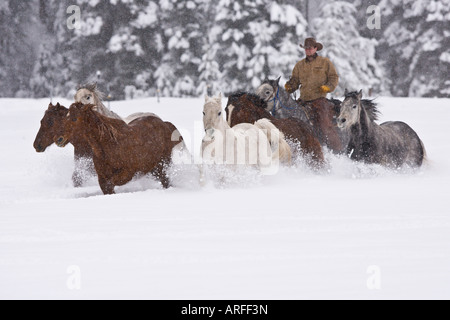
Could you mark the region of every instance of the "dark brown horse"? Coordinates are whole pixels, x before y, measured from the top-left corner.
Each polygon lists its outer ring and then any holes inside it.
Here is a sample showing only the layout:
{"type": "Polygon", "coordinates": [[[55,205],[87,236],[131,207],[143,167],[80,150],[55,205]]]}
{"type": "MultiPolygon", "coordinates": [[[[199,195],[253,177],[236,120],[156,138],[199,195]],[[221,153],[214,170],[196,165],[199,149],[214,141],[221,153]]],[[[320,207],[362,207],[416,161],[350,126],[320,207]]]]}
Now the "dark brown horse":
{"type": "Polygon", "coordinates": [[[169,179],[167,173],[167,167],[171,162],[172,149],[177,145],[184,142],[182,136],[174,133],[165,122],[154,116],[141,117],[127,124],[123,120],[109,118],[98,113],[93,105],[84,105],[80,103],[74,103],[70,108],[64,123],[64,134],[56,140],[58,146],[63,147],[76,136],[83,136],[92,148],[95,168],[98,176],[99,184],[104,194],[114,194],[114,188],[125,184],[132,180],[137,174],[153,174],[161,183],[164,188],[169,188],[169,179]],[[178,139],[171,139],[174,135],[178,139]]]}
{"type": "Polygon", "coordinates": [[[267,110],[273,114],[275,118],[282,119],[292,117],[300,119],[308,122],[312,125],[313,129],[321,144],[327,147],[335,153],[344,153],[349,140],[349,134],[344,130],[339,130],[337,126],[336,119],[339,115],[340,109],[340,101],[335,99],[329,100],[325,98],[321,98],[313,101],[305,102],[295,100],[285,91],[283,87],[279,86],[279,78],[276,80],[265,80],[261,86],[257,89],[257,93],[260,98],[267,102],[267,110]]]}
{"type": "MultiPolygon", "coordinates": [[[[66,117],[69,110],[58,103],[56,106],[50,104],[41,121],[41,125],[34,142],[35,151],[40,153],[45,151],[48,147],[54,143],[55,139],[59,138],[64,133],[63,121],[66,117]]],[[[70,142],[74,147],[75,170],[72,176],[73,183],[75,187],[80,187],[88,176],[95,175],[95,171],[92,159],[93,155],[92,149],[85,139],[79,136],[74,136],[70,142]]]]}
{"type": "Polygon", "coordinates": [[[267,110],[267,103],[256,95],[249,93],[242,92],[229,95],[226,110],[227,122],[232,127],[240,123],[253,123],[260,119],[267,118],[284,134],[286,138],[295,144],[300,145],[301,156],[307,156],[311,157],[313,167],[318,168],[322,167],[324,163],[324,157],[321,145],[309,124],[297,118],[277,119],[270,114],[267,110]]]}

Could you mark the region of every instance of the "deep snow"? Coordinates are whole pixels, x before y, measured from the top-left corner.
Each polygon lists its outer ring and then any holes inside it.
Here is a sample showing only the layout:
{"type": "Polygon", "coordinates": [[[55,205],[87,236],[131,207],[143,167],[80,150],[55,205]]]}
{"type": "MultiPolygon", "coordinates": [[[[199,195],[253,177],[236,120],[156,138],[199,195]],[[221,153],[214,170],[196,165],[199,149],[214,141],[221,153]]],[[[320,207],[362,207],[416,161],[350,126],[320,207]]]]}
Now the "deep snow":
{"type": "MultiPolygon", "coordinates": [[[[197,166],[186,165],[178,169],[174,188],[163,190],[150,178],[143,178],[116,189],[117,195],[103,196],[94,178],[86,187],[76,189],[72,186],[73,148],[58,149],[55,145],[42,154],[36,154],[32,145],[49,100],[0,99],[0,299],[95,299],[99,298],[178,299],[297,299],[334,298],[351,299],[450,298],[450,212],[449,207],[450,99],[424,99],[378,98],[383,120],[401,120],[411,125],[423,140],[427,149],[429,161],[423,169],[393,171],[379,167],[354,163],[345,157],[327,156],[330,166],[329,172],[315,174],[301,163],[294,168],[281,168],[277,175],[263,177],[252,171],[228,178],[224,184],[211,178],[205,187],[199,187],[197,166]]],[[[113,102],[111,108],[123,116],[139,111],[154,112],[180,129],[193,154],[197,156],[202,136],[202,99],[167,99],[158,104],[155,99],[113,102]]],[[[66,99],[55,99],[66,106],[70,104],[66,99]]]]}

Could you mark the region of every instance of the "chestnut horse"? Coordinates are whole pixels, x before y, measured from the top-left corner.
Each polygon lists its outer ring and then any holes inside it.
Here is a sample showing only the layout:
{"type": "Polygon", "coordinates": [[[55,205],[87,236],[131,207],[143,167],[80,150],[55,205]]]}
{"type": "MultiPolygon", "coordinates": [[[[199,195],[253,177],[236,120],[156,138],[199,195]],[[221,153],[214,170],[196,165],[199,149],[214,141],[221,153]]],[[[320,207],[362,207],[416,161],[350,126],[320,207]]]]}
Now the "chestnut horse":
{"type": "Polygon", "coordinates": [[[164,188],[169,188],[169,179],[167,173],[167,167],[171,162],[172,149],[177,145],[183,143],[183,139],[174,126],[175,131],[171,130],[169,125],[157,117],[149,116],[139,118],[127,124],[121,120],[107,117],[95,111],[97,106],[74,103],[69,109],[64,125],[64,133],[56,140],[56,144],[61,147],[65,146],[76,136],[81,136],[88,142],[93,152],[93,159],[100,187],[104,194],[114,194],[114,188],[125,184],[132,180],[137,174],[152,174],[159,180],[164,188]]]}
{"type": "Polygon", "coordinates": [[[320,98],[316,100],[305,102],[299,102],[294,100],[279,84],[280,77],[276,80],[265,80],[257,90],[258,96],[267,102],[267,111],[271,112],[276,119],[283,119],[293,117],[303,120],[307,119],[312,126],[315,133],[322,145],[326,146],[335,153],[344,153],[349,140],[349,134],[344,130],[339,130],[337,126],[336,119],[339,115],[340,109],[340,101],[335,99],[329,100],[325,98],[320,98]]]}
{"type": "MultiPolygon", "coordinates": [[[[56,106],[50,104],[41,121],[41,125],[34,142],[33,146],[38,153],[44,152],[48,147],[54,143],[54,140],[61,136],[64,132],[63,122],[66,117],[69,110],[58,103],[56,106]]],[[[93,155],[92,149],[85,139],[80,136],[74,136],[70,142],[74,147],[75,170],[72,176],[73,183],[75,187],[80,187],[84,183],[87,176],[94,175],[95,171],[94,166],[92,161],[93,155]]]]}
{"type": "MultiPolygon", "coordinates": [[[[49,104],[48,108],[45,112],[44,116],[41,121],[41,125],[36,137],[33,145],[37,153],[45,152],[48,147],[53,144],[55,139],[59,138],[64,133],[63,120],[67,117],[68,109],[58,103],[57,105],[49,104]]],[[[93,155],[91,147],[82,136],[75,136],[70,142],[74,147],[74,152],[75,168],[72,177],[73,185],[76,187],[81,187],[89,176],[96,175],[92,159],[93,155]]],[[[158,117],[151,113],[134,113],[123,120],[128,123],[140,117],[147,116],[158,117]]],[[[173,124],[166,122],[170,129],[175,130],[173,124]]]]}
{"type": "Polygon", "coordinates": [[[259,120],[264,118],[268,119],[284,134],[286,138],[295,144],[300,144],[301,156],[311,156],[313,168],[319,168],[323,166],[324,162],[324,156],[320,142],[316,137],[310,125],[302,120],[295,118],[277,119],[270,114],[267,110],[267,103],[256,95],[250,93],[240,92],[229,95],[227,106],[225,110],[228,124],[232,127],[240,123],[254,123],[259,120]]]}

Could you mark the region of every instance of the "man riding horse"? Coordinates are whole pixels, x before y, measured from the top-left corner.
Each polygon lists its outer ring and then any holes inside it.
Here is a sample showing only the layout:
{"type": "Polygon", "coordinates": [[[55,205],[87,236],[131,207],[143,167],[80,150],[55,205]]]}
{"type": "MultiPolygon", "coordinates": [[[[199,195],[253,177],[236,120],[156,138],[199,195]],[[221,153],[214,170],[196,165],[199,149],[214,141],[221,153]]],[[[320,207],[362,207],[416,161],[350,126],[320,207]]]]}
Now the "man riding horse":
{"type": "Polygon", "coordinates": [[[326,98],[327,94],[335,90],[339,81],[339,77],[333,64],[328,58],[319,56],[317,52],[323,50],[323,45],[315,40],[314,38],[307,38],[304,43],[304,45],[300,44],[300,45],[305,51],[307,57],[298,62],[294,67],[291,78],[285,85],[286,91],[290,94],[300,88],[301,95],[299,103],[307,102],[321,98],[326,98]]]}
{"type": "Polygon", "coordinates": [[[339,115],[340,101],[334,99],[330,100],[326,99],[328,93],[333,92],[339,84],[339,77],[333,64],[328,58],[319,56],[317,52],[323,50],[323,45],[312,38],[307,38],[301,46],[305,51],[307,57],[298,62],[294,67],[291,78],[285,85],[286,93],[291,94],[300,88],[300,98],[297,102],[305,112],[319,139],[322,143],[335,152],[339,153],[344,151],[345,143],[348,138],[346,133],[337,129],[335,118],[339,115]]]}

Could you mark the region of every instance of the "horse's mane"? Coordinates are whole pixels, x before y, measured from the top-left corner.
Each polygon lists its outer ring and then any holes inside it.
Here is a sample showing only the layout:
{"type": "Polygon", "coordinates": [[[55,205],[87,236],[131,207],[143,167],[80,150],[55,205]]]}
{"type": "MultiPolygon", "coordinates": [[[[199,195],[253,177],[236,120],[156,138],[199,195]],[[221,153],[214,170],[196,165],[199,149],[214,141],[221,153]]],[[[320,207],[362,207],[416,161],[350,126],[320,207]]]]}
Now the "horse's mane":
{"type": "Polygon", "coordinates": [[[229,96],[229,100],[231,103],[245,95],[246,95],[249,100],[256,106],[263,109],[267,109],[267,102],[265,101],[257,95],[256,94],[243,91],[240,91],[232,93],[229,96]]]}
{"type": "Polygon", "coordinates": [[[102,138],[107,135],[114,141],[118,142],[119,137],[124,136],[124,133],[120,131],[120,127],[121,128],[127,127],[127,124],[123,120],[111,118],[105,116],[100,113],[95,111],[94,109],[96,106],[91,104],[87,105],[83,105],[82,103],[74,103],[75,106],[84,112],[90,112],[93,116],[95,123],[99,129],[100,135],[102,138]]]}
{"type": "MultiPolygon", "coordinates": [[[[374,99],[362,99],[361,101],[361,105],[365,110],[368,116],[371,121],[375,121],[379,120],[379,115],[382,113],[378,110],[377,105],[374,101],[374,99]]],[[[348,98],[354,99],[358,99],[358,92],[354,91],[355,92],[348,92],[345,94],[345,98],[344,100],[348,98]]]]}

